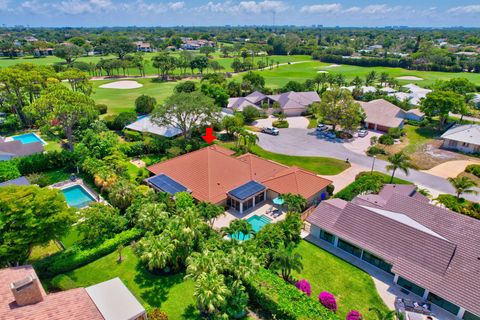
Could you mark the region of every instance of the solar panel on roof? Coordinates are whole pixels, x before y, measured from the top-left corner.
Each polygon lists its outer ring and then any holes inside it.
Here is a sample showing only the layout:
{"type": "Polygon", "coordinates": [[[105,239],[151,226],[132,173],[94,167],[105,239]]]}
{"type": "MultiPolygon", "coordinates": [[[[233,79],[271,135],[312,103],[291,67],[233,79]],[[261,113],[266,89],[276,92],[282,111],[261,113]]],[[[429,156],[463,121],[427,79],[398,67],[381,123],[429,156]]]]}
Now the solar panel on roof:
{"type": "Polygon", "coordinates": [[[187,191],[188,189],[168,176],[164,174],[160,174],[148,179],[148,182],[154,186],[156,188],[164,192],[166,192],[172,195],[179,192],[187,191]]]}
{"type": "Polygon", "coordinates": [[[228,194],[240,200],[244,200],[251,196],[252,196],[266,189],[267,188],[263,185],[254,181],[250,181],[228,192],[228,194]]]}

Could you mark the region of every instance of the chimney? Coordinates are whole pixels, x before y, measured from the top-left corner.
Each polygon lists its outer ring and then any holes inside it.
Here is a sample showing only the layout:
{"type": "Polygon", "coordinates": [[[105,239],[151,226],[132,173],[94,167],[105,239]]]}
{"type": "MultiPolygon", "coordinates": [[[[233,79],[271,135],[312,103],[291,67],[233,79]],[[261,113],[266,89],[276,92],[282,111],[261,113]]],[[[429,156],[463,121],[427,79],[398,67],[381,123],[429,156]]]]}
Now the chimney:
{"type": "Polygon", "coordinates": [[[35,275],[30,275],[25,278],[21,280],[11,283],[11,291],[16,301],[17,305],[22,306],[33,304],[43,301],[43,295],[41,285],[38,279],[35,275]]]}

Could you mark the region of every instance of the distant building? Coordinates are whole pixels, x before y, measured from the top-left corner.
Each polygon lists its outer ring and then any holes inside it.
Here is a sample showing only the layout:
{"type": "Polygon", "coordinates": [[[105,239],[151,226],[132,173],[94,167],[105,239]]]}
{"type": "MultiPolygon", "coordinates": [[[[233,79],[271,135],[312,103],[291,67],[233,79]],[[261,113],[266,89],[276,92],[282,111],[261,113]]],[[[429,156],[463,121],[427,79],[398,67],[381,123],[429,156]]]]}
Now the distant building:
{"type": "Polygon", "coordinates": [[[182,42],[181,47],[184,50],[198,50],[203,47],[206,46],[214,47],[215,43],[212,41],[200,39],[198,40],[194,40],[191,38],[181,37],[182,42]]]}
{"type": "Polygon", "coordinates": [[[150,43],[142,41],[136,41],[134,43],[136,47],[136,51],[143,52],[153,52],[153,48],[152,48],[150,43]]]}
{"type": "Polygon", "coordinates": [[[11,186],[26,186],[30,185],[30,181],[25,177],[23,176],[18,178],[10,180],[0,183],[0,187],[11,186]]]}

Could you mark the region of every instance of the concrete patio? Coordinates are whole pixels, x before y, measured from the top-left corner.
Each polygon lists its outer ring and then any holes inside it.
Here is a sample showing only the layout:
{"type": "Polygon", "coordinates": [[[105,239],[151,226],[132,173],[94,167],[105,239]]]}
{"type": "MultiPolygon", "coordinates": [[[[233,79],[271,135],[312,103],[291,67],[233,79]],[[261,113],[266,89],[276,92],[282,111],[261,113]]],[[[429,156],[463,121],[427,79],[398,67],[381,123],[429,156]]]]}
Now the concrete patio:
{"type": "MultiPolygon", "coordinates": [[[[308,235],[304,239],[314,244],[324,250],[361,269],[369,274],[373,280],[378,293],[389,309],[395,309],[394,301],[398,298],[406,299],[420,302],[425,300],[421,297],[413,293],[405,293],[400,286],[394,283],[394,276],[377,268],[362,260],[318,238],[308,235]]],[[[459,320],[456,316],[433,304],[431,304],[432,311],[437,319],[444,320],[459,320]]]]}
{"type": "Polygon", "coordinates": [[[272,201],[268,200],[260,204],[241,213],[232,208],[228,209],[224,214],[216,219],[213,226],[217,230],[227,226],[235,219],[247,219],[254,215],[260,216],[264,215],[273,221],[270,222],[274,223],[285,219],[286,211],[282,210],[281,206],[274,205],[272,201]],[[281,214],[275,217],[272,216],[272,214],[266,214],[270,207],[278,208],[281,214]]]}

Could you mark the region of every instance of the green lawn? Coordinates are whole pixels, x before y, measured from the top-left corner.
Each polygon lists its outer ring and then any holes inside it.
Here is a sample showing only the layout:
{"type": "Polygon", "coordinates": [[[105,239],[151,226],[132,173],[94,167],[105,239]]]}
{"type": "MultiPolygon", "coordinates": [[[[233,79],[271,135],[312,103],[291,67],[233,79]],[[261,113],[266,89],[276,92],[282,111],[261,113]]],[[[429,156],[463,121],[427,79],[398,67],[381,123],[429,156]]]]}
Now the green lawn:
{"type": "Polygon", "coordinates": [[[42,259],[61,250],[61,248],[52,240],[47,244],[43,246],[34,246],[28,258],[27,263],[30,264],[34,262],[42,259]]]}
{"type": "Polygon", "coordinates": [[[406,154],[410,154],[416,151],[428,141],[440,135],[440,132],[434,128],[430,127],[418,127],[410,125],[405,125],[404,127],[406,135],[408,139],[408,144],[403,150],[406,154]]]}
{"type": "Polygon", "coordinates": [[[79,287],[83,287],[90,286],[111,279],[118,276],[123,282],[139,300],[147,310],[152,308],[157,307],[165,311],[171,320],[182,319],[197,319],[198,317],[193,298],[193,281],[189,280],[184,280],[184,274],[179,274],[168,276],[160,276],[154,275],[147,271],[140,262],[130,247],[126,247],[123,251],[124,262],[117,263],[118,253],[115,252],[85,266],[77,269],[67,274],[75,283],[79,287]]]}
{"type": "Polygon", "coordinates": [[[305,278],[310,282],[312,289],[312,298],[317,299],[319,294],[323,291],[331,292],[336,297],[337,301],[338,309],[337,313],[340,319],[345,319],[347,313],[351,310],[359,310],[365,319],[370,319],[374,316],[368,311],[370,307],[375,307],[384,310],[388,309],[377,292],[372,279],[367,273],[343,260],[308,242],[303,239],[296,251],[301,254],[303,258],[302,262],[304,267],[301,273],[294,275],[299,279],[305,278]]]}
{"type": "Polygon", "coordinates": [[[83,237],[79,232],[75,226],[72,226],[66,235],[61,238],[60,240],[63,244],[65,248],[69,248],[70,247],[78,242],[83,239],[83,237]]]}
{"type": "Polygon", "coordinates": [[[258,146],[253,146],[251,152],[263,158],[268,159],[290,166],[297,166],[304,169],[323,175],[336,175],[340,173],[350,167],[350,165],[344,161],[332,158],[323,157],[303,156],[293,156],[274,153],[265,150],[258,146]]]}

